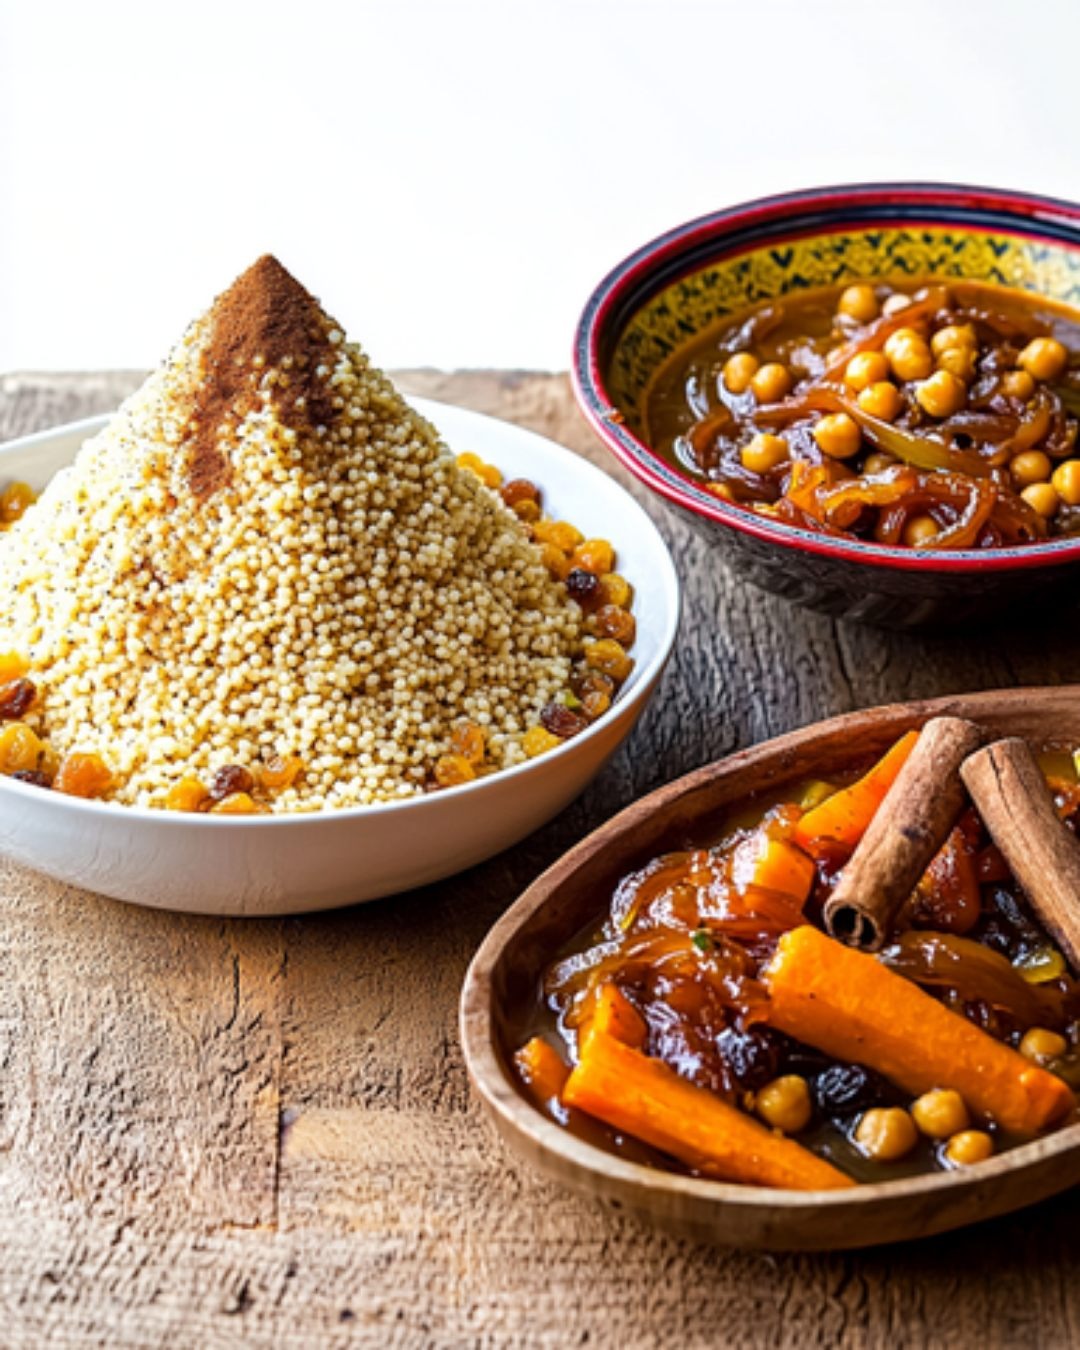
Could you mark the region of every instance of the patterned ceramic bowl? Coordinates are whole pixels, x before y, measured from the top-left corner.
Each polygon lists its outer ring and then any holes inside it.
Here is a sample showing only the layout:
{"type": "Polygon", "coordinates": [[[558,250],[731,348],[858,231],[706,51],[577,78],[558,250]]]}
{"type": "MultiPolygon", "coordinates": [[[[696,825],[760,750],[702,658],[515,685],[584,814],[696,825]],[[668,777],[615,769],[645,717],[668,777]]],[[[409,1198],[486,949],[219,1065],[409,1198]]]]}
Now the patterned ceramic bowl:
{"type": "Polygon", "coordinates": [[[798,602],[852,619],[907,626],[998,617],[1010,608],[1074,594],[1080,581],[1080,537],[996,550],[927,552],[817,535],[729,505],[659,457],[640,435],[643,395],[660,364],[715,322],[754,303],[806,288],[860,278],[937,275],[995,282],[1080,306],[1080,205],[989,189],[937,185],[883,184],[819,189],[760,200],[690,222],[645,245],[616,267],[595,290],[578,325],[573,371],[576,394],[590,423],[627,468],[662,497],[685,510],[742,577],[798,602]]]}

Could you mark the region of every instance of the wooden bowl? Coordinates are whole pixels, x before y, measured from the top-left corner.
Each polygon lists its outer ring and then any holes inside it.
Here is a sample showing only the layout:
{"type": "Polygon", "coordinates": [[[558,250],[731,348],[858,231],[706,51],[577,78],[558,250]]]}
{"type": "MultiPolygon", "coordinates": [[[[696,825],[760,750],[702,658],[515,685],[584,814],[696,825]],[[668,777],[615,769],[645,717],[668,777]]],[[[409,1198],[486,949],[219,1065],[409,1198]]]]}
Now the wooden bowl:
{"type": "Polygon", "coordinates": [[[755,792],[774,789],[808,776],[827,776],[849,764],[854,753],[880,753],[905,731],[940,713],[972,718],[995,734],[1080,744],[1080,685],[957,696],[861,711],[801,729],[700,769],[635,803],[585,839],[542,875],[492,928],[469,968],[461,999],[461,1035],[470,1076],[499,1132],[520,1154],[558,1180],[617,1209],[626,1208],[690,1238],[749,1248],[803,1250],[859,1247],[927,1236],[1033,1204],[1080,1182],[1080,1123],[961,1171],[925,1175],[834,1192],[798,1192],[730,1184],[671,1174],[623,1159],[578,1139],[543,1115],[521,1092],[511,1071],[511,1054],[523,1039],[542,973],[566,941],[603,910],[616,880],[660,852],[701,836],[703,821],[755,792]]]}

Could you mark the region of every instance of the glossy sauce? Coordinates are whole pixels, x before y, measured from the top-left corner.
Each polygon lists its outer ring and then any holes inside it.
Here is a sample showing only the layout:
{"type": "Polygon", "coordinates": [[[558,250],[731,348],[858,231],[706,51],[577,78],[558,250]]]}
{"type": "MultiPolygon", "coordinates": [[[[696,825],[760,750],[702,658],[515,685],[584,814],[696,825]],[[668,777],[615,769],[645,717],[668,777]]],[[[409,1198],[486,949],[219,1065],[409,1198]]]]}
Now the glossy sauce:
{"type": "MultiPolygon", "coordinates": [[[[752,1109],[752,1094],[778,1075],[799,1074],[811,1084],[816,1106],[810,1125],[792,1137],[863,1183],[939,1170],[942,1146],[922,1136],[907,1157],[888,1163],[871,1161],[855,1146],[851,1135],[861,1112],[872,1106],[906,1106],[911,1097],[860,1066],[843,1065],[758,1023],[768,996],[756,977],[784,930],[803,922],[816,923],[843,860],[821,860],[804,914],[760,895],[751,907],[739,898],[740,851],[764,823],[782,837],[803,806],[859,777],[863,765],[848,774],[794,785],[778,795],[751,799],[701,831],[702,845],[651,859],[616,885],[606,915],[569,941],[545,974],[539,997],[513,1032],[519,1043],[539,1034],[570,1062],[576,1062],[578,1033],[591,988],[612,979],[644,1017],[648,1027],[647,1054],[663,1061],[681,1076],[745,1109],[752,1109]]],[[[1080,1088],[1080,987],[1060,963],[1048,965],[1055,950],[970,811],[963,848],[975,870],[976,910],[965,911],[958,900],[957,859],[942,851],[931,883],[923,885],[896,941],[882,954],[885,964],[910,977],[916,972],[923,987],[997,1038],[1015,1046],[1028,1025],[1050,1020],[1066,1033],[1070,1051],[1055,1071],[1080,1088]],[[936,958],[953,955],[960,926],[963,930],[962,988],[936,979],[936,958]],[[991,956],[987,970],[980,969],[978,952],[998,953],[1012,964],[996,1002],[972,994],[996,994],[1003,972],[991,956]],[[1044,963],[1039,983],[1027,983],[1014,972],[1044,963]],[[1017,1019],[1003,1004],[1016,999],[1024,1016],[1017,1019]]],[[[630,1159],[677,1172],[694,1170],[579,1111],[552,1103],[551,1115],[580,1137],[630,1159]]],[[[1071,750],[1049,749],[1040,758],[1057,791],[1059,810],[1074,830],[1080,822],[1080,787],[1071,750]]],[[[985,1121],[996,1151],[1021,1143],[985,1121]]]]}
{"type": "Polygon", "coordinates": [[[874,292],[875,318],[862,323],[838,309],[846,289],[835,285],[760,304],[709,330],[661,367],[645,397],[645,438],[660,454],[731,503],[805,528],[890,544],[913,543],[909,522],[923,520],[925,547],[990,547],[1026,543],[1080,531],[1080,461],[1075,450],[1080,411],[1080,312],[1002,286],[929,280],[862,284],[874,292]],[[859,391],[845,383],[846,356],[883,351],[892,333],[908,328],[929,345],[939,332],[970,329],[972,361],[966,366],[942,347],[919,378],[903,378],[892,368],[880,382],[893,385],[898,410],[887,418],[871,415],[859,407],[859,391]],[[733,355],[786,372],[790,387],[763,399],[737,381],[730,389],[724,370],[733,355]],[[831,458],[815,440],[815,426],[837,412],[854,418],[862,434],[857,453],[831,458]],[[1064,349],[1066,366],[1050,380],[1015,379],[1035,338],[1050,338],[1064,349]],[[927,412],[921,388],[932,375],[945,382],[945,393],[961,403],[938,416],[927,412]],[[759,432],[786,442],[786,457],[773,465],[747,454],[747,447],[759,432]],[[875,485],[878,492],[837,507],[826,506],[829,489],[844,484],[875,485]],[[1045,476],[1031,478],[1029,460],[1012,472],[1017,455],[1034,450],[1046,453],[1045,476]],[[1033,481],[1057,488],[1035,494],[1036,510],[1022,493],[1033,481]],[[876,479],[890,469],[904,480],[887,491],[876,479]],[[907,298],[910,318],[901,309],[890,317],[881,306],[907,298]],[[940,364],[941,360],[964,374],[956,383],[940,364]],[[820,469],[820,481],[807,481],[808,469],[820,469]],[[972,479],[984,482],[975,494],[972,479]]]}

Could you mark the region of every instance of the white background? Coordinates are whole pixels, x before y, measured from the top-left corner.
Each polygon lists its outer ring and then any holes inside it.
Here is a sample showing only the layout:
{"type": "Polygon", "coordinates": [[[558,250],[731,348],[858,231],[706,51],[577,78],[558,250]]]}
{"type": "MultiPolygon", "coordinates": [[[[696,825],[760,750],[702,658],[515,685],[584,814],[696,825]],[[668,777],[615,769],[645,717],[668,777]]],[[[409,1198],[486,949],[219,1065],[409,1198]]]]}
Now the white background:
{"type": "Polygon", "coordinates": [[[1080,199],[1080,6],[1076,0],[862,3],[839,0],[666,0],[550,0],[546,3],[303,0],[250,3],[0,0],[0,370],[150,366],[158,361],[189,319],[263,250],[276,252],[381,364],[565,368],[576,317],[593,283],[629,250],[679,221],[759,194],[822,183],[891,178],[944,179],[1009,186],[1080,199]]]}

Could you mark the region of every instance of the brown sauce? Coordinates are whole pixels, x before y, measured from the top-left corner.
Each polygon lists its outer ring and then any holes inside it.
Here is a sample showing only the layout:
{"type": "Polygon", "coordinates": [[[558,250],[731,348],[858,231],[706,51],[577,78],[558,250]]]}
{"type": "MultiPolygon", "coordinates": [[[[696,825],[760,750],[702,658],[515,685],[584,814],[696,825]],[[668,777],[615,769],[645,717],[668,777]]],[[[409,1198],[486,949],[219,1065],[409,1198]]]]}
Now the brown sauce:
{"type": "MultiPolygon", "coordinates": [[[[700,830],[697,846],[655,857],[616,884],[603,914],[570,940],[546,971],[538,997],[512,1031],[518,1045],[535,1036],[547,1041],[570,1066],[578,1062],[595,991],[613,982],[644,1021],[647,1031],[642,1050],[687,1081],[752,1114],[760,1090],[785,1075],[803,1078],[813,1105],[809,1121],[792,1135],[799,1144],[861,1183],[888,1180],[946,1168],[945,1143],[922,1134],[904,1156],[885,1162],[868,1156],[855,1140],[858,1122],[869,1109],[910,1109],[912,1096],[864,1065],[839,1061],[768,1026],[761,972],[785,931],[798,924],[821,925],[821,908],[844,864],[843,854],[819,853],[802,907],[764,891],[745,903],[745,858],[761,835],[791,843],[800,817],[863,774],[865,763],[827,781],[803,781],[773,796],[752,798],[700,830]]],[[[1045,1024],[1065,1044],[1051,1069],[1074,1088],[1080,1087],[1080,989],[971,809],[929,869],[881,960],[990,1036],[1020,1051],[1030,1027],[1045,1024]],[[955,985],[932,978],[922,969],[938,954],[961,959],[955,985]]],[[[668,1170],[696,1174],[696,1169],[582,1111],[549,1099],[548,1112],[574,1134],[621,1156],[668,1170]]],[[[1049,748],[1039,760],[1055,792],[1059,815],[1075,833],[1080,825],[1080,783],[1072,750],[1049,748]]],[[[971,1124],[988,1135],[996,1153],[1023,1141],[989,1118],[971,1124]]]]}
{"type": "Polygon", "coordinates": [[[879,543],[928,549],[1010,547],[1080,532],[1080,462],[1076,447],[1080,407],[1080,313],[1026,293],[985,283],[928,281],[868,282],[810,290],[757,305],[705,333],[661,367],[645,397],[645,438],[663,457],[733,505],[813,531],[879,543]]]}

